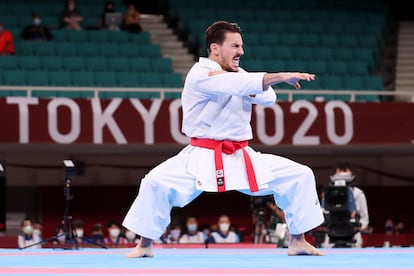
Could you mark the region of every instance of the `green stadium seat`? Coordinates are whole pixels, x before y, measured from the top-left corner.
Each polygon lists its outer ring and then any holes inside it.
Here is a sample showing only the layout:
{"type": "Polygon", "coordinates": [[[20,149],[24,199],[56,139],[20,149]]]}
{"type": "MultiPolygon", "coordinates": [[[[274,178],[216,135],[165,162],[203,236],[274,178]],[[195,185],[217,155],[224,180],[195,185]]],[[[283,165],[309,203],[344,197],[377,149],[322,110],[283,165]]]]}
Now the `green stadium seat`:
{"type": "MultiPolygon", "coordinates": [[[[296,46],[301,45],[300,36],[299,34],[291,33],[287,33],[280,37],[280,41],[281,45],[292,47],[296,46]]],[[[305,45],[303,46],[307,46],[309,45],[305,45]]]]}
{"type": "Polygon", "coordinates": [[[89,42],[103,43],[107,43],[110,41],[109,36],[111,33],[111,32],[103,30],[104,31],[93,31],[87,32],[89,42]]]}
{"type": "Polygon", "coordinates": [[[58,56],[44,56],[46,57],[42,57],[40,60],[41,65],[40,65],[43,70],[51,70],[49,71],[56,70],[61,70],[65,67],[63,65],[63,61],[62,57],[58,56]]]}
{"type": "Polygon", "coordinates": [[[33,54],[37,56],[50,56],[55,55],[55,43],[52,41],[49,41],[45,42],[38,42],[34,44],[33,45],[33,54]]]}
{"type": "Polygon", "coordinates": [[[108,42],[111,43],[119,44],[120,43],[129,43],[130,41],[130,34],[127,32],[121,31],[117,31],[115,32],[111,32],[111,33],[108,37],[108,42]]]}
{"type": "Polygon", "coordinates": [[[72,71],[74,72],[70,72],[71,77],[71,81],[74,86],[83,87],[90,87],[95,85],[94,82],[93,72],[89,71],[72,71]]]}
{"type": "Polygon", "coordinates": [[[129,40],[131,43],[143,45],[147,44],[151,44],[150,33],[146,31],[142,31],[141,33],[137,34],[129,34],[129,40]]]}
{"type": "Polygon", "coordinates": [[[319,38],[321,35],[318,35],[314,33],[308,33],[304,34],[301,34],[299,37],[299,41],[298,45],[310,47],[320,47],[320,43],[319,38]]]}
{"type": "Polygon", "coordinates": [[[290,61],[286,61],[286,70],[292,72],[306,72],[307,70],[307,65],[305,61],[301,60],[288,60],[290,61]]]}
{"type": "Polygon", "coordinates": [[[364,76],[363,79],[363,84],[365,89],[367,90],[382,91],[385,89],[384,86],[384,81],[382,77],[378,75],[372,75],[368,76],[364,76]]]}
{"type": "Polygon", "coordinates": [[[166,87],[181,88],[183,87],[183,78],[181,74],[172,72],[168,72],[170,73],[163,73],[159,74],[161,75],[162,86],[166,87]]]}
{"type": "Polygon", "coordinates": [[[342,61],[354,61],[353,50],[352,48],[344,48],[340,47],[342,48],[334,48],[333,51],[334,59],[342,61]]]}
{"type": "Polygon", "coordinates": [[[351,69],[348,68],[348,62],[342,61],[332,61],[327,64],[328,68],[327,68],[330,73],[330,74],[339,75],[345,75],[349,74],[351,69]]]}
{"type": "MultiPolygon", "coordinates": [[[[272,54],[273,58],[286,60],[290,60],[293,59],[294,56],[293,49],[292,47],[284,46],[273,46],[272,49],[272,54]]],[[[270,55],[269,57],[266,58],[270,58],[270,55]]]]}
{"type": "Polygon", "coordinates": [[[25,70],[39,70],[41,67],[41,65],[40,60],[42,59],[37,56],[19,56],[21,57],[16,57],[18,58],[19,68],[25,70]]]}
{"type": "Polygon", "coordinates": [[[5,70],[1,73],[3,73],[3,84],[5,85],[24,86],[26,85],[26,72],[22,70],[5,70]]]}
{"type": "Polygon", "coordinates": [[[140,85],[139,81],[138,74],[134,72],[116,72],[115,74],[117,81],[118,84],[122,87],[137,87],[140,85]]]}
{"type": "Polygon", "coordinates": [[[120,50],[120,56],[131,58],[141,57],[140,48],[141,46],[130,43],[119,43],[118,46],[120,50]]]}
{"type": "Polygon", "coordinates": [[[70,42],[80,43],[84,42],[88,42],[88,31],[80,30],[81,31],[70,30],[68,31],[67,32],[67,41],[70,42]]]}
{"type": "Polygon", "coordinates": [[[129,70],[135,72],[147,72],[151,71],[151,63],[149,58],[145,57],[137,57],[135,58],[129,58],[128,60],[129,66],[129,70]]]}
{"type": "Polygon", "coordinates": [[[94,56],[98,55],[98,50],[97,43],[91,42],[78,42],[80,43],[76,43],[75,48],[76,48],[76,52],[78,56],[85,56],[83,57],[90,56],[94,56]]]}
{"type": "Polygon", "coordinates": [[[277,72],[286,71],[286,63],[284,60],[276,59],[268,59],[264,61],[264,69],[262,70],[269,72],[277,72]]]}
{"type": "Polygon", "coordinates": [[[146,45],[140,45],[139,47],[139,51],[141,56],[153,58],[159,57],[163,56],[161,54],[161,49],[159,44],[148,44],[146,45]]]}
{"type": "Polygon", "coordinates": [[[51,30],[53,37],[53,41],[58,42],[65,42],[69,41],[69,33],[71,32],[70,30],[62,29],[53,29],[55,30],[51,30]]]}
{"type": "Polygon", "coordinates": [[[241,61],[241,65],[243,68],[244,69],[248,71],[259,71],[263,72],[265,69],[265,64],[264,66],[265,59],[244,59],[241,61]]]}
{"type": "Polygon", "coordinates": [[[358,35],[352,34],[343,34],[338,37],[338,39],[339,45],[342,47],[347,47],[352,48],[359,47],[358,39],[358,35]]]}
{"type": "Polygon", "coordinates": [[[85,67],[86,70],[95,71],[105,71],[109,68],[107,68],[106,58],[103,56],[94,56],[90,57],[84,57],[85,67]]]}
{"type": "Polygon", "coordinates": [[[100,43],[102,44],[98,44],[97,48],[98,52],[97,54],[106,57],[116,57],[120,55],[120,50],[117,44],[113,43],[100,43]]]}
{"type": "Polygon", "coordinates": [[[5,70],[15,70],[19,69],[19,67],[18,56],[1,56],[0,59],[0,71],[5,70]]]}
{"type": "Polygon", "coordinates": [[[344,81],[345,89],[348,90],[352,90],[359,91],[364,90],[363,81],[363,77],[354,75],[349,75],[345,77],[344,81]]]}
{"type": "Polygon", "coordinates": [[[340,44],[338,40],[338,36],[333,34],[324,34],[326,35],[321,35],[319,38],[319,45],[323,47],[334,47],[332,48],[340,47],[340,44]]]}
{"type": "Polygon", "coordinates": [[[145,87],[163,87],[163,86],[160,74],[156,74],[147,72],[142,72],[138,74],[139,82],[140,86],[145,87]]]}
{"type": "Polygon", "coordinates": [[[307,61],[306,62],[306,66],[307,70],[306,71],[313,73],[317,75],[325,75],[329,74],[328,65],[327,67],[327,62],[322,60],[309,60],[307,61]]]}
{"type": "Polygon", "coordinates": [[[173,67],[172,60],[169,58],[159,57],[161,58],[156,58],[150,59],[151,67],[152,71],[157,72],[173,72],[173,67]]]}
{"type": "Polygon", "coordinates": [[[314,48],[313,54],[315,59],[320,60],[324,60],[329,61],[334,59],[334,48],[324,47],[316,47],[318,48],[314,48]]]}
{"type": "Polygon", "coordinates": [[[115,74],[116,73],[105,71],[107,72],[95,72],[93,73],[94,81],[95,85],[99,87],[115,87],[119,84],[117,84],[117,80],[115,74]]]}
{"type": "Polygon", "coordinates": [[[273,56],[273,47],[269,46],[257,46],[252,49],[251,48],[252,52],[251,54],[254,55],[252,56],[258,59],[263,59],[272,58],[273,56]]]}
{"type": "Polygon", "coordinates": [[[295,47],[293,51],[294,58],[304,60],[312,60],[314,59],[313,52],[313,47],[305,46],[298,46],[300,47],[295,47]]]}
{"type": "Polygon", "coordinates": [[[16,39],[15,44],[16,55],[33,55],[33,46],[32,48],[33,42],[29,41],[19,40],[17,40],[16,39]]]}
{"type": "Polygon", "coordinates": [[[351,65],[350,63],[349,67],[352,71],[353,74],[360,75],[369,75],[370,73],[370,69],[367,63],[362,61],[350,61],[351,65]]]}
{"type": "Polygon", "coordinates": [[[341,76],[335,75],[330,75],[332,76],[328,76],[321,79],[321,86],[323,89],[330,90],[345,90],[344,83],[343,85],[341,76]]]}
{"type": "Polygon", "coordinates": [[[47,72],[48,80],[49,85],[54,86],[70,86],[72,85],[70,73],[65,71],[57,70],[52,70],[54,71],[49,71],[47,72]]]}
{"type": "Polygon", "coordinates": [[[125,71],[129,71],[129,63],[127,58],[125,57],[108,57],[107,59],[106,57],[108,71],[109,70],[112,71],[119,71],[123,72],[125,71]]]}
{"type": "Polygon", "coordinates": [[[85,70],[85,62],[83,57],[63,57],[63,67],[65,70],[72,71],[81,71],[85,70]]]}
{"type": "Polygon", "coordinates": [[[56,54],[62,56],[76,56],[77,54],[76,49],[75,47],[76,43],[70,42],[55,42],[55,44],[56,54]]]}
{"type": "Polygon", "coordinates": [[[26,85],[37,86],[47,86],[49,85],[48,80],[48,75],[45,71],[33,70],[26,70],[26,85]]]}

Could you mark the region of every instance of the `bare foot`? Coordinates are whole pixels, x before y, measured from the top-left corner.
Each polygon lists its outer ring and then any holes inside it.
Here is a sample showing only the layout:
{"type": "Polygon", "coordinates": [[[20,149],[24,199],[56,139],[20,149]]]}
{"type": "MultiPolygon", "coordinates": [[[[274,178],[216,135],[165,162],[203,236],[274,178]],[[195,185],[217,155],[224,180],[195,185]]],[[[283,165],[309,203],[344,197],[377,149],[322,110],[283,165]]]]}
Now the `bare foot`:
{"type": "Polygon", "coordinates": [[[288,248],[288,256],[306,255],[319,256],[323,256],[324,254],[306,241],[303,234],[301,235],[291,235],[288,248]]]}
{"type": "Polygon", "coordinates": [[[129,258],[138,258],[149,257],[153,257],[154,255],[154,254],[151,247],[140,247],[140,245],[137,245],[132,252],[128,253],[127,256],[129,258]]]}
{"type": "Polygon", "coordinates": [[[151,247],[152,243],[152,240],[148,238],[142,237],[137,245],[132,252],[128,253],[127,256],[129,258],[135,258],[152,257],[155,255],[154,254],[151,247]]]}

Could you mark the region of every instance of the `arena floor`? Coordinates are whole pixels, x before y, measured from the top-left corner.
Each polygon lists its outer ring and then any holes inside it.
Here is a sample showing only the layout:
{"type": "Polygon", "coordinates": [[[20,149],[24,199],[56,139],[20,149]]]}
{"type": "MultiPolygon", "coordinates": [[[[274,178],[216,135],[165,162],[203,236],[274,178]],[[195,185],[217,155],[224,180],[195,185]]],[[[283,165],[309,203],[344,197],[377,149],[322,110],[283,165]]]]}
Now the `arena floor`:
{"type": "Polygon", "coordinates": [[[322,249],[326,256],[287,256],[287,249],[255,246],[223,247],[216,245],[215,247],[203,248],[202,246],[190,248],[176,247],[154,247],[155,258],[131,259],[126,257],[126,253],[130,251],[130,248],[117,249],[87,248],[65,250],[61,249],[0,249],[0,275],[74,275],[78,276],[89,275],[215,275],[313,275],[354,275],[374,276],[383,275],[414,275],[414,247],[394,248],[364,248],[360,249],[342,248],[322,249]]]}

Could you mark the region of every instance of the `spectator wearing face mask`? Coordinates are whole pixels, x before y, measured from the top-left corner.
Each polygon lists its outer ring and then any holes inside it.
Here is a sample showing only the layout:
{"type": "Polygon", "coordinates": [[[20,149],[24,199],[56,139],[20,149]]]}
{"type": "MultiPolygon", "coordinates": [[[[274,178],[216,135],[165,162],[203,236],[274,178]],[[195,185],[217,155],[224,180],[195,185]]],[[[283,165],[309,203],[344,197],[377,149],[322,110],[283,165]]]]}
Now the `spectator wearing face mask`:
{"type": "Polygon", "coordinates": [[[32,248],[41,248],[41,240],[40,236],[34,233],[33,222],[30,218],[25,218],[21,223],[21,232],[18,236],[18,247],[20,248],[24,248],[29,246],[32,248]]]}
{"type": "Polygon", "coordinates": [[[77,220],[73,222],[73,229],[76,240],[76,243],[79,245],[83,245],[86,241],[86,239],[84,235],[84,225],[83,221],[79,220],[77,220]]]}
{"type": "Polygon", "coordinates": [[[121,247],[127,245],[127,239],[122,236],[121,229],[121,224],[116,221],[112,221],[108,223],[107,228],[108,236],[105,237],[105,244],[110,247],[121,247]]]}
{"type": "Polygon", "coordinates": [[[217,224],[218,228],[217,230],[211,233],[208,242],[211,243],[239,243],[240,239],[238,235],[233,231],[230,228],[231,223],[230,218],[226,215],[221,215],[218,220],[217,224]]]}
{"type": "Polygon", "coordinates": [[[62,27],[67,29],[74,30],[81,30],[82,28],[83,17],[82,16],[76,7],[75,1],[73,0],[67,0],[65,5],[65,9],[61,16],[61,21],[62,27]]]}
{"type": "Polygon", "coordinates": [[[47,41],[52,40],[53,37],[48,27],[42,24],[41,18],[39,14],[33,14],[32,17],[32,24],[29,25],[24,28],[21,34],[21,38],[25,40],[43,41],[47,41]]]}
{"type": "Polygon", "coordinates": [[[189,216],[186,221],[186,231],[179,239],[179,243],[204,243],[207,237],[204,233],[198,230],[198,222],[196,217],[194,216],[189,216]]]}
{"type": "Polygon", "coordinates": [[[124,235],[126,239],[128,245],[136,245],[138,243],[139,239],[139,235],[138,235],[132,231],[128,229],[124,229],[124,235]]]}

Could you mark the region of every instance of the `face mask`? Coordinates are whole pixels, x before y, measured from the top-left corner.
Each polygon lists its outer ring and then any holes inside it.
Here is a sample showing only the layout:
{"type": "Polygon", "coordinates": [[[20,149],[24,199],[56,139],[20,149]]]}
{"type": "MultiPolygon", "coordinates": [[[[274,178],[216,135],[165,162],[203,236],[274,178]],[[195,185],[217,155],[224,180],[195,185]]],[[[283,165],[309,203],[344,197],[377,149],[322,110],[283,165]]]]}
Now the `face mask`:
{"type": "Polygon", "coordinates": [[[131,231],[127,231],[125,234],[125,237],[129,240],[134,240],[136,238],[136,234],[135,233],[131,231]]]}
{"type": "Polygon", "coordinates": [[[27,225],[22,228],[23,233],[27,235],[31,235],[33,232],[33,227],[31,225],[27,225]]]}
{"type": "Polygon", "coordinates": [[[65,243],[66,239],[66,238],[65,234],[60,234],[57,238],[57,240],[61,243],[65,243]]]}
{"type": "Polygon", "coordinates": [[[188,224],[187,227],[189,232],[195,232],[197,229],[197,224],[188,224]]]}
{"type": "Polygon", "coordinates": [[[171,237],[176,240],[180,235],[181,231],[178,229],[174,229],[172,230],[171,231],[171,237]]]}
{"type": "Polygon", "coordinates": [[[230,226],[230,224],[228,223],[221,223],[220,225],[219,223],[219,228],[221,232],[227,232],[229,230],[230,226]]]}
{"type": "Polygon", "coordinates": [[[82,229],[77,229],[75,230],[77,237],[83,237],[84,233],[84,230],[82,229]]]}
{"type": "Polygon", "coordinates": [[[37,26],[41,24],[41,19],[39,18],[35,18],[33,21],[34,25],[38,25],[37,26]]]}
{"type": "Polygon", "coordinates": [[[113,237],[118,237],[120,233],[120,229],[114,228],[115,229],[110,229],[109,232],[110,236],[113,237]]]}

